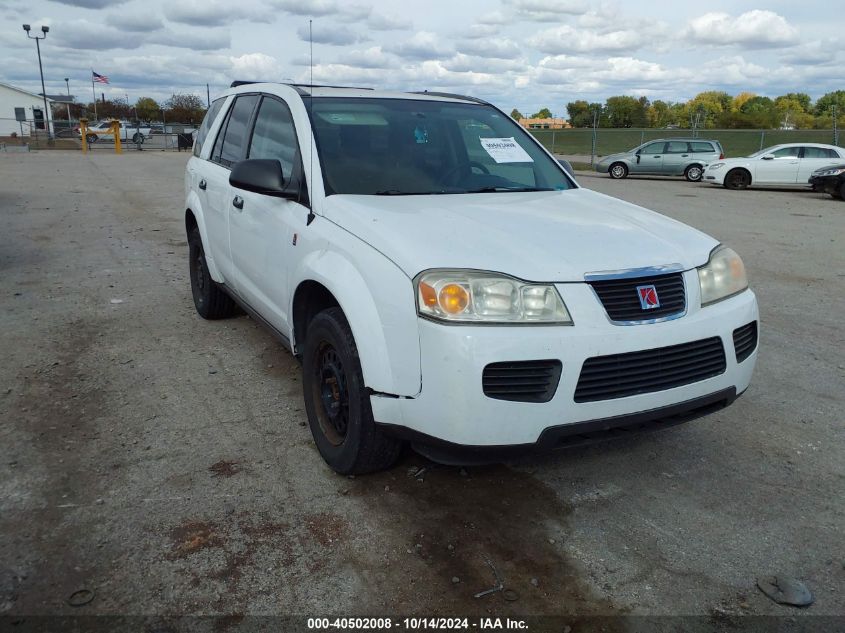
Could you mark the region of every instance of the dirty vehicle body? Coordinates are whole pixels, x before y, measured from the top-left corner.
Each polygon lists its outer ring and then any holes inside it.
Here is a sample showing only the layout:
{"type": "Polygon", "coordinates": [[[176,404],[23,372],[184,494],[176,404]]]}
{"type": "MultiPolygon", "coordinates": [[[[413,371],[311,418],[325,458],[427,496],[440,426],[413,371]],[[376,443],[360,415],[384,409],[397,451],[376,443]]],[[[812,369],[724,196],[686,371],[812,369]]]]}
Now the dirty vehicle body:
{"type": "Polygon", "coordinates": [[[620,179],[632,175],[650,175],[683,176],[689,181],[695,182],[700,181],[705,168],[712,162],[724,158],[724,153],[719,141],[694,138],[672,138],[652,140],[629,151],[605,156],[595,165],[595,170],[600,173],[607,173],[611,178],[620,179]]]}
{"type": "Polygon", "coordinates": [[[490,461],[512,451],[556,448],[640,429],[672,425],[728,405],[748,387],[756,359],[758,309],[738,255],[707,235],[653,212],[579,187],[546,150],[499,109],[471,97],[257,83],[235,86],[213,103],[197,137],[185,175],[186,213],[193,298],[200,316],[215,319],[236,314],[238,305],[270,328],[302,361],[305,404],[311,430],[321,455],[337,473],[360,473],[389,467],[406,441],[440,461],[490,461]]]}

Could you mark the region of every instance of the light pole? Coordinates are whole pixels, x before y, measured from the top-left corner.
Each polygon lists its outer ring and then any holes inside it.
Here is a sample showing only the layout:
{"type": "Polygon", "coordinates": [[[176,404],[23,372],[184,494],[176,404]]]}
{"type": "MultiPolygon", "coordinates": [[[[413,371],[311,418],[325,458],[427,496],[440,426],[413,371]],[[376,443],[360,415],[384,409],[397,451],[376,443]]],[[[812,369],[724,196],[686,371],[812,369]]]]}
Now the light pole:
{"type": "Polygon", "coordinates": [[[69,82],[69,78],[64,78],[64,79],[66,83],[68,99],[67,106],[68,126],[70,127],[71,118],[70,107],[69,109],[70,99],[69,82]]]}
{"type": "Polygon", "coordinates": [[[42,88],[42,95],[44,99],[44,112],[45,122],[48,138],[52,138],[49,122],[49,112],[47,104],[46,93],[44,82],[43,70],[40,52],[40,40],[45,39],[49,30],[49,26],[42,26],[41,30],[43,34],[40,38],[37,34],[34,37],[30,32],[31,28],[29,24],[24,24],[23,28],[27,35],[31,39],[35,39],[37,48],[38,57],[42,88]]]}

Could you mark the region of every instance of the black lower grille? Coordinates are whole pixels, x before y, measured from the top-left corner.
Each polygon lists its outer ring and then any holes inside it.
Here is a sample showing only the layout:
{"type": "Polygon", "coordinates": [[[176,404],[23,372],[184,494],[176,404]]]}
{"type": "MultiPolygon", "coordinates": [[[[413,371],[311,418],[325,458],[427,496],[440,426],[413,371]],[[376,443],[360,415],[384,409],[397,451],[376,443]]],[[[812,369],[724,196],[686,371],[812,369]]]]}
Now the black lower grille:
{"type": "Polygon", "coordinates": [[[487,365],[483,371],[482,384],[484,394],[491,398],[503,400],[523,402],[547,402],[551,400],[557,388],[563,366],[559,360],[539,360],[537,361],[518,361],[494,363],[487,365]]]}
{"type": "Polygon", "coordinates": [[[598,296],[611,320],[616,321],[640,321],[666,317],[684,312],[686,306],[683,273],[673,273],[664,275],[629,279],[614,279],[589,282],[598,296]],[[659,302],[659,307],[643,310],[637,287],[653,285],[659,302]]]}
{"type": "Polygon", "coordinates": [[[733,331],[733,340],[737,363],[741,363],[751,355],[756,348],[757,344],[757,322],[754,321],[733,331]]]}
{"type": "Polygon", "coordinates": [[[659,391],[692,383],[724,373],[726,366],[726,358],[721,338],[714,337],[703,340],[666,347],[627,353],[590,358],[584,362],[574,396],[575,402],[585,402],[619,398],[644,393],[659,391]]]}

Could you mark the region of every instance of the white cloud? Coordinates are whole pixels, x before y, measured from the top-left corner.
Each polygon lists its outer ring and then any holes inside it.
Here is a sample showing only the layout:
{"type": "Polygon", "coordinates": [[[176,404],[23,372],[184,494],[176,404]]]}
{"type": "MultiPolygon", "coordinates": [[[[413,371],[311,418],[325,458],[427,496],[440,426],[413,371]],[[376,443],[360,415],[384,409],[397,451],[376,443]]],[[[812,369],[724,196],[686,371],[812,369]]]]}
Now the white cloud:
{"type": "Polygon", "coordinates": [[[131,32],[152,32],[163,28],[163,22],[159,17],[138,11],[128,12],[122,11],[120,12],[107,14],[105,20],[106,24],[121,30],[131,32]]]}
{"type": "Polygon", "coordinates": [[[268,11],[240,3],[234,3],[223,0],[180,0],[171,4],[167,5],[164,12],[168,20],[196,27],[211,26],[225,26],[234,21],[243,19],[257,21],[267,21],[270,15],[268,11]]]}
{"type": "Polygon", "coordinates": [[[307,42],[313,36],[313,42],[317,44],[325,44],[335,46],[342,46],[359,43],[367,40],[368,38],[346,26],[327,25],[321,25],[317,28],[313,28],[310,34],[307,24],[297,28],[297,34],[300,39],[307,42]]]}
{"type": "Polygon", "coordinates": [[[126,3],[129,0],[53,0],[56,2],[67,5],[84,8],[93,9],[101,9],[126,3]]]}
{"type": "Polygon", "coordinates": [[[798,32],[796,28],[788,23],[786,19],[772,11],[764,10],[752,10],[737,16],[732,16],[726,13],[716,12],[708,13],[690,21],[685,34],[697,43],[721,45],[738,45],[761,48],[791,44],[797,40],[798,32]]]}
{"type": "Polygon", "coordinates": [[[451,56],[454,52],[451,47],[441,42],[437,35],[430,32],[421,31],[416,33],[411,37],[404,41],[390,46],[387,50],[401,57],[410,59],[423,60],[433,60],[447,56],[451,56]]]}
{"type": "Polygon", "coordinates": [[[369,16],[366,21],[368,28],[380,31],[405,30],[412,27],[411,19],[385,15],[373,11],[369,16]]]}
{"type": "Polygon", "coordinates": [[[566,15],[579,15],[589,11],[590,5],[587,0],[510,0],[506,3],[512,7],[518,17],[524,19],[543,22],[551,20],[559,20],[566,15]]]}
{"type": "Polygon", "coordinates": [[[504,59],[513,59],[521,55],[520,47],[512,40],[505,38],[493,38],[491,39],[470,39],[458,45],[458,51],[482,57],[504,59]]]}
{"type": "Polygon", "coordinates": [[[251,53],[238,56],[232,56],[228,58],[230,62],[232,76],[237,79],[246,80],[277,81],[281,79],[282,74],[280,71],[281,65],[274,57],[261,53],[251,53]]]}
{"type": "Polygon", "coordinates": [[[600,53],[630,51],[640,48],[646,39],[646,35],[642,30],[622,29],[600,34],[586,29],[578,29],[568,25],[563,25],[541,31],[528,39],[528,43],[542,52],[551,54],[572,53],[600,53]]]}
{"type": "Polygon", "coordinates": [[[361,68],[374,69],[379,69],[394,68],[398,66],[398,60],[393,56],[384,52],[380,46],[376,46],[363,50],[358,50],[345,53],[343,57],[343,63],[347,65],[361,68]]]}
{"type": "Polygon", "coordinates": [[[316,17],[335,17],[350,21],[358,21],[368,18],[372,11],[371,7],[357,4],[351,4],[347,2],[338,2],[334,0],[273,0],[272,5],[289,13],[297,15],[316,17]]]}

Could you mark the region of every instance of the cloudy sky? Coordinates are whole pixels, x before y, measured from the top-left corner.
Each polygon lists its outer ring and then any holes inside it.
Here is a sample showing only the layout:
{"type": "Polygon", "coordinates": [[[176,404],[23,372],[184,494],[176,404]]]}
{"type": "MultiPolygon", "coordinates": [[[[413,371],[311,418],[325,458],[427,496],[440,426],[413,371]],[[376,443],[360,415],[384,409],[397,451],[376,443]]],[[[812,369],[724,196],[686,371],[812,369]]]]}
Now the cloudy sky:
{"type": "Polygon", "coordinates": [[[592,0],[407,0],[403,2],[371,0],[0,0],[0,81],[40,92],[35,44],[27,38],[20,25],[51,26],[41,50],[48,93],[65,92],[64,77],[69,77],[72,94],[91,100],[90,68],[111,78],[111,85],[96,87],[108,97],[153,97],[161,100],[176,91],[205,95],[205,84],[210,83],[212,98],[235,79],[308,82],[308,21],[313,18],[314,82],[408,90],[435,89],[477,95],[509,110],[514,106],[527,114],[545,106],[564,116],[566,103],[576,99],[601,100],[615,94],[645,95],[652,99],[685,100],[703,90],[750,91],[771,96],[791,91],[805,91],[815,98],[833,89],[845,89],[845,33],[841,13],[831,1],[717,0],[702,3],[655,0],[632,2],[592,0]]]}

